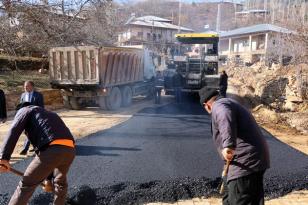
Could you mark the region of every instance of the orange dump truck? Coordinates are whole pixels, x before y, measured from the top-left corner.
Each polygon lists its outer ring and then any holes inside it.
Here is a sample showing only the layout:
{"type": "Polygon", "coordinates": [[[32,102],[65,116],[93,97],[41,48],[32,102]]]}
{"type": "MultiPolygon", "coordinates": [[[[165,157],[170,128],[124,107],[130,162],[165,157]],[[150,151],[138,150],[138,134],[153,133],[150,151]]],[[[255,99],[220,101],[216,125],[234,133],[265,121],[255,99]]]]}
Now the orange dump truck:
{"type": "Polygon", "coordinates": [[[124,107],[130,105],[134,96],[151,94],[154,86],[154,82],[155,68],[149,51],[145,49],[132,48],[112,47],[79,46],[75,47],[58,47],[52,48],[49,52],[49,71],[52,88],[62,89],[64,102],[65,106],[74,109],[80,109],[87,106],[97,105],[103,109],[111,110],[115,110],[122,106],[124,107]]]}

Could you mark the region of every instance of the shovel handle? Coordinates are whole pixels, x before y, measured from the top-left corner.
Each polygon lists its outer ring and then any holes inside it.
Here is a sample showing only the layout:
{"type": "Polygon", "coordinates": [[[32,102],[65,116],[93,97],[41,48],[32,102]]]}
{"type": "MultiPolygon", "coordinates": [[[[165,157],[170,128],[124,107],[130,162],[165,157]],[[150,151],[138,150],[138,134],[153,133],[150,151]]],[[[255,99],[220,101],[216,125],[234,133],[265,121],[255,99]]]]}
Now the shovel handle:
{"type": "MultiPolygon", "coordinates": [[[[226,166],[225,166],[222,174],[222,178],[226,176],[227,176],[229,168],[231,161],[227,161],[226,166]]],[[[223,180],[219,191],[220,194],[223,194],[224,190],[224,182],[223,180]]]]}
{"type": "MultiPolygon", "coordinates": [[[[24,173],[21,172],[11,167],[7,170],[9,171],[16,175],[23,177],[24,173]]],[[[43,187],[45,187],[45,184],[41,182],[40,185],[43,187]]],[[[1,166],[8,168],[5,166],[5,165],[0,165],[1,166]]]]}
{"type": "Polygon", "coordinates": [[[7,169],[9,169],[7,170],[19,176],[23,176],[23,173],[11,167],[9,168],[6,166],[2,164],[0,166],[5,167],[7,169]]]}
{"type": "Polygon", "coordinates": [[[23,176],[23,173],[11,167],[9,170],[10,171],[15,174],[19,176],[23,176]]]}

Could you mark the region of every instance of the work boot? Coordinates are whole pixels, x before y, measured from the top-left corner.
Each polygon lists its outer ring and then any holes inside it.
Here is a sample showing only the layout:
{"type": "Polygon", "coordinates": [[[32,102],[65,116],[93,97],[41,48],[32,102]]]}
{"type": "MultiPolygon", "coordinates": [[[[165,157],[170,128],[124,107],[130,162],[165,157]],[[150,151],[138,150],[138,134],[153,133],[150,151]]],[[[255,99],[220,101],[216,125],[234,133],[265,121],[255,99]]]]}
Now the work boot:
{"type": "Polygon", "coordinates": [[[51,193],[54,191],[54,187],[53,186],[52,181],[45,179],[47,180],[44,180],[43,184],[45,185],[41,188],[46,192],[51,193]]]}

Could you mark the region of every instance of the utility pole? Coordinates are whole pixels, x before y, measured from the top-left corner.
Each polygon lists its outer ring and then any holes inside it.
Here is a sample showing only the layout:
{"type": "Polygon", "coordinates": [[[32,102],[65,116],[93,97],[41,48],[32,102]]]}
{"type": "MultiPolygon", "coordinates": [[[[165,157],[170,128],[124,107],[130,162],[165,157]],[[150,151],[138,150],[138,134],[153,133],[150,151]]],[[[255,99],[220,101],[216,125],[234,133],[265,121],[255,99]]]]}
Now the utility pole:
{"type": "Polygon", "coordinates": [[[276,15],[275,6],[275,0],[273,3],[273,0],[271,0],[270,3],[271,8],[272,12],[271,15],[272,19],[271,17],[271,23],[274,24],[275,20],[275,13],[276,15]]]}
{"type": "MultiPolygon", "coordinates": [[[[220,27],[221,13],[221,3],[218,3],[217,13],[216,26],[216,32],[219,33],[220,31],[220,27]]],[[[223,2],[222,0],[221,2],[223,2]]]]}
{"type": "Polygon", "coordinates": [[[287,13],[287,22],[289,20],[290,12],[290,1],[292,0],[288,0],[288,4],[287,13]]]}
{"type": "Polygon", "coordinates": [[[237,26],[237,16],[236,11],[237,13],[237,3],[236,2],[234,3],[233,1],[234,11],[235,25],[236,28],[237,26]]]}
{"type": "Polygon", "coordinates": [[[267,0],[264,0],[264,4],[265,16],[265,22],[267,22],[267,15],[268,9],[267,4],[267,0]]]}
{"type": "Polygon", "coordinates": [[[182,32],[181,31],[181,16],[182,4],[181,0],[179,0],[179,14],[178,27],[178,33],[182,32]]]}

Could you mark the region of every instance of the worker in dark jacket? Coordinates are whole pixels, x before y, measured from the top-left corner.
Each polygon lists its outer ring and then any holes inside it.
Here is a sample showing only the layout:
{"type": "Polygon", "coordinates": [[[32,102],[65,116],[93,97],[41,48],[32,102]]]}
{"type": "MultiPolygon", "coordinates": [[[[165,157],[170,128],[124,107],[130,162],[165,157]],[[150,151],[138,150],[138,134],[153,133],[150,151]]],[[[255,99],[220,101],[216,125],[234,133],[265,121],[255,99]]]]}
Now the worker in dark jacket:
{"type": "MultiPolygon", "coordinates": [[[[24,94],[23,92],[20,99],[20,103],[26,102],[30,102],[33,105],[39,106],[44,108],[44,102],[43,95],[35,90],[34,87],[34,83],[31,81],[25,81],[24,86],[24,94]]],[[[27,138],[24,142],[23,148],[21,152],[19,153],[22,155],[26,155],[29,149],[30,145],[30,142],[27,138]]]]}
{"type": "Polygon", "coordinates": [[[265,170],[269,168],[270,164],[269,157],[269,151],[268,146],[260,129],[250,112],[238,103],[232,99],[226,98],[222,98],[217,90],[212,90],[202,89],[200,92],[200,100],[207,112],[211,114],[212,122],[212,131],[213,139],[217,148],[218,152],[224,160],[231,161],[227,178],[227,184],[228,190],[225,194],[223,200],[223,205],[245,205],[249,204],[254,205],[264,205],[263,177],[265,170]]]}
{"type": "Polygon", "coordinates": [[[17,110],[18,110],[11,128],[6,137],[0,151],[0,172],[5,172],[9,171],[10,167],[9,161],[18,140],[22,132],[25,131],[27,137],[36,149],[36,155],[35,157],[27,168],[22,179],[19,183],[8,205],[26,205],[29,199],[38,185],[52,172],[54,173],[54,205],[64,205],[67,192],[67,181],[66,176],[70,166],[75,156],[74,140],[71,133],[59,116],[55,113],[48,111],[41,107],[36,106],[32,106],[28,101],[19,105],[17,110]]]}
{"type": "Polygon", "coordinates": [[[176,103],[180,103],[182,100],[182,92],[183,82],[183,78],[178,69],[172,79],[175,95],[176,103]]]}
{"type": "Polygon", "coordinates": [[[5,123],[7,118],[6,103],[5,95],[3,91],[3,90],[0,89],[0,122],[5,123]]]}
{"type": "Polygon", "coordinates": [[[220,90],[220,94],[222,97],[226,97],[226,93],[228,85],[228,76],[224,70],[221,73],[220,77],[219,86],[220,90]]]}

